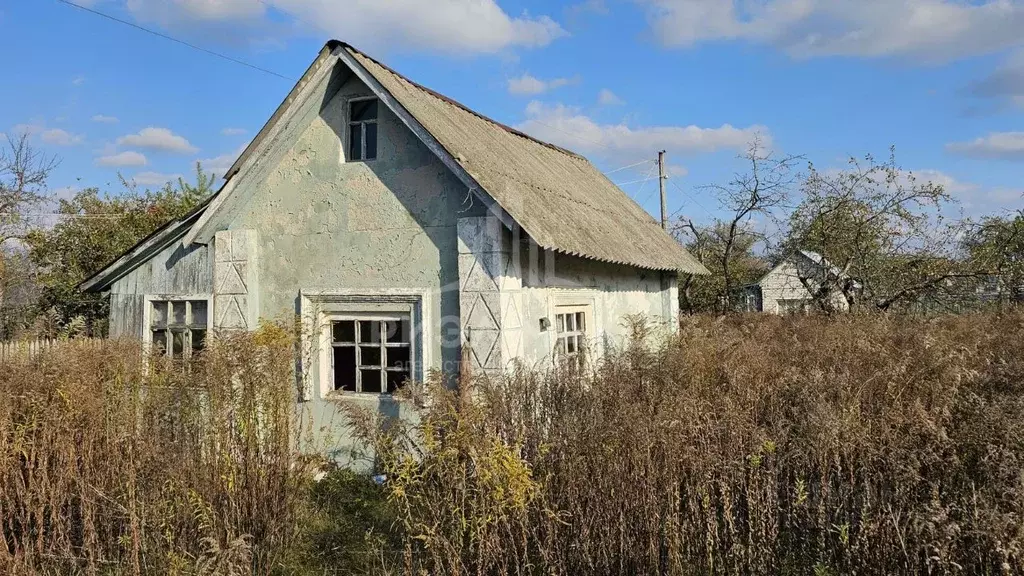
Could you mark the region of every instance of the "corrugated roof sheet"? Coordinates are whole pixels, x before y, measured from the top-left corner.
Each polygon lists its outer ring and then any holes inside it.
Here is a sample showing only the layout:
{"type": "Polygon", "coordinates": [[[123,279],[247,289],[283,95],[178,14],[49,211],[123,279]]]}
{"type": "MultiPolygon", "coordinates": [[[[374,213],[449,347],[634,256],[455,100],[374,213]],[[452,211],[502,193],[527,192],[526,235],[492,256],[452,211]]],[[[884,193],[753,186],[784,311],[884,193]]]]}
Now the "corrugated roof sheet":
{"type": "Polygon", "coordinates": [[[642,208],[583,157],[553,145],[542,142],[487,118],[456,102],[411,81],[348,45],[345,49],[408,111],[527,233],[544,248],[593,259],[657,270],[676,270],[687,273],[708,274],[707,270],[673,238],[642,208]]]}

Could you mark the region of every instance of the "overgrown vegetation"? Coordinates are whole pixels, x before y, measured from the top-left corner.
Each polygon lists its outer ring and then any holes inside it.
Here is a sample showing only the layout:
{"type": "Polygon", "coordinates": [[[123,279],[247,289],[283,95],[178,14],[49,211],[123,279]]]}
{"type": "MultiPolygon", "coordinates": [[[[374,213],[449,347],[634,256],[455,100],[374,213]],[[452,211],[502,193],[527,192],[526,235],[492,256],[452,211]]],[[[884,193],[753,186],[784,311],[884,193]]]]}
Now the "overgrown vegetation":
{"type": "Polygon", "coordinates": [[[291,344],[280,330],[266,329],[253,335],[219,339],[187,368],[159,358],[145,358],[137,345],[125,342],[71,342],[36,357],[8,360],[0,374],[0,574],[265,574],[281,563],[285,552],[294,546],[301,527],[298,516],[306,501],[309,463],[296,449],[302,437],[294,416],[294,387],[291,344]]]}
{"type": "Polygon", "coordinates": [[[637,321],[632,342],[593,365],[517,374],[501,380],[476,379],[459,394],[434,385],[409,389],[405,401],[419,406],[420,418],[401,422],[354,410],[352,423],[376,450],[383,480],[337,469],[324,475],[314,432],[295,409],[294,343],[286,331],[268,326],[255,334],[218,339],[189,367],[146,358],[129,342],[70,343],[34,358],[8,360],[0,374],[0,573],[11,574],[810,574],[1010,574],[1024,571],[1024,316],[1020,312],[919,319],[885,316],[693,319],[677,337],[662,338],[637,321]]]}
{"type": "Polygon", "coordinates": [[[1009,574],[1024,571],[1024,474],[1024,317],[1020,313],[910,321],[904,318],[791,319],[739,317],[723,322],[696,320],[678,338],[652,349],[639,339],[590,370],[520,375],[502,382],[477,382],[476,403],[464,404],[453,394],[436,390],[420,424],[384,427],[375,437],[406,538],[407,572],[438,574],[1009,574]]]}

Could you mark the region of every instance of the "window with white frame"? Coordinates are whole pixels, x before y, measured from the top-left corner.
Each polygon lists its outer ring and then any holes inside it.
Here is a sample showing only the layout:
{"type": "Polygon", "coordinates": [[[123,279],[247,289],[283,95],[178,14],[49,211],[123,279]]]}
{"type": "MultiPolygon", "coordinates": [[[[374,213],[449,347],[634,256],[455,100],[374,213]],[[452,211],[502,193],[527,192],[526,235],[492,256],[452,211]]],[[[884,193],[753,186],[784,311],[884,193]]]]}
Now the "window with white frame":
{"type": "Polygon", "coordinates": [[[350,100],[349,105],[349,117],[348,128],[349,132],[348,161],[372,160],[377,157],[378,115],[379,101],[375,98],[350,100]]]}
{"type": "Polygon", "coordinates": [[[562,356],[576,356],[586,345],[587,328],[589,323],[590,306],[560,306],[556,308],[555,323],[557,339],[556,346],[556,353],[562,356]]]}
{"type": "Polygon", "coordinates": [[[792,315],[806,313],[809,305],[809,301],[804,299],[777,299],[779,314],[784,315],[792,315]]]}
{"type": "Polygon", "coordinates": [[[185,358],[193,356],[204,348],[209,328],[209,301],[204,299],[192,299],[190,300],[153,300],[149,301],[150,311],[150,341],[154,352],[174,358],[185,358]]]}
{"type": "Polygon", "coordinates": [[[414,350],[411,317],[407,314],[388,314],[384,315],[363,315],[348,317],[335,317],[330,319],[331,349],[331,379],[334,391],[379,394],[392,394],[411,378],[414,358],[414,350]]]}

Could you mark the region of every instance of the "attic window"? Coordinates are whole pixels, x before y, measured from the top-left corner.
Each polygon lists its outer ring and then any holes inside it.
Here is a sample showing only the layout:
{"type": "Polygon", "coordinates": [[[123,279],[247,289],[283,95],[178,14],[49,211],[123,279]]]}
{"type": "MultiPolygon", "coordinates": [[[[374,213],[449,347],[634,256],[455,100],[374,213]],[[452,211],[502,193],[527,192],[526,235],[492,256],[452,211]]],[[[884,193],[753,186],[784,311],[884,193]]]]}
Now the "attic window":
{"type": "Polygon", "coordinates": [[[378,111],[378,102],[377,98],[353,100],[349,102],[349,153],[348,157],[349,161],[372,160],[377,157],[378,111]]]}

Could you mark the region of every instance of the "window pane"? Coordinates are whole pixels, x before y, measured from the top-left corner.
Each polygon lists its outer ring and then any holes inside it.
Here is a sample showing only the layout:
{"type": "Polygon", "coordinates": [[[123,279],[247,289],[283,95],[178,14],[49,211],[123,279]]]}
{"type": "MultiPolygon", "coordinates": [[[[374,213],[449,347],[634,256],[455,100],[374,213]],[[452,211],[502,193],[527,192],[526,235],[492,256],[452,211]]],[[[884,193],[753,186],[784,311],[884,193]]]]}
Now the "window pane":
{"type": "Polygon", "coordinates": [[[362,100],[351,102],[351,115],[350,122],[356,122],[368,120],[373,120],[377,119],[378,107],[378,103],[376,99],[362,100]]]}
{"type": "Polygon", "coordinates": [[[556,332],[560,333],[565,331],[565,315],[558,314],[560,315],[556,315],[556,332]]]}
{"type": "Polygon", "coordinates": [[[386,376],[387,380],[387,392],[392,393],[398,390],[410,377],[408,371],[389,371],[386,376]]]}
{"type": "Polygon", "coordinates": [[[183,357],[183,353],[185,346],[185,333],[176,331],[172,333],[172,357],[177,358],[183,357]]]}
{"type": "Polygon", "coordinates": [[[575,323],[574,321],[575,317],[573,314],[565,314],[565,328],[566,332],[572,332],[576,330],[575,323]]]}
{"type": "Polygon", "coordinates": [[[411,349],[408,347],[389,347],[386,352],[387,356],[387,366],[390,367],[407,368],[411,360],[411,349]]]}
{"type": "Polygon", "coordinates": [[[386,342],[391,343],[410,343],[411,329],[409,320],[400,320],[398,321],[385,321],[386,338],[386,342]]]}
{"type": "Polygon", "coordinates": [[[191,343],[193,352],[201,350],[205,347],[206,335],[207,331],[205,330],[195,329],[191,331],[191,343]]]}
{"type": "Polygon", "coordinates": [[[578,331],[585,331],[585,314],[582,312],[578,312],[576,315],[576,326],[578,331]]]}
{"type": "Polygon", "coordinates": [[[205,300],[202,301],[191,301],[191,325],[193,326],[206,328],[207,324],[207,312],[208,304],[205,300]]]}
{"type": "Polygon", "coordinates": [[[381,393],[382,377],[382,371],[379,369],[361,369],[362,386],[361,391],[365,393],[381,393]]]}
{"type": "Polygon", "coordinates": [[[153,351],[162,355],[166,354],[167,344],[167,330],[154,330],[152,334],[152,339],[153,351]]]}
{"type": "Polygon", "coordinates": [[[177,325],[184,325],[186,322],[186,302],[181,301],[179,302],[172,302],[172,322],[177,325]]]}
{"type": "Polygon", "coordinates": [[[365,126],[365,154],[364,159],[370,160],[371,159],[375,159],[377,155],[377,123],[367,123],[365,126]]]}
{"type": "Polygon", "coordinates": [[[166,325],[167,321],[167,312],[168,302],[164,301],[152,301],[152,325],[161,327],[166,325]]]}
{"type": "Polygon", "coordinates": [[[576,343],[577,342],[576,337],[571,336],[566,339],[566,352],[570,354],[577,352],[577,348],[576,343]]]}
{"type": "Polygon", "coordinates": [[[354,343],[356,339],[355,332],[355,321],[339,321],[333,323],[333,341],[337,342],[354,343]]]}
{"type": "Polygon", "coordinates": [[[354,347],[336,347],[333,349],[334,357],[334,389],[338,390],[356,392],[356,351],[354,347]]]}
{"type": "Polygon", "coordinates": [[[379,346],[360,346],[360,360],[361,366],[382,366],[382,357],[381,348],[379,346]]]}
{"type": "Polygon", "coordinates": [[[376,344],[380,342],[380,321],[358,321],[359,333],[359,342],[364,343],[372,343],[376,344]]]}
{"type": "Polygon", "coordinates": [[[558,338],[556,348],[557,352],[561,353],[565,353],[566,349],[566,338],[558,338]]]}
{"type": "Polygon", "coordinates": [[[349,160],[362,160],[362,124],[349,124],[349,134],[350,138],[349,143],[349,160]]]}

